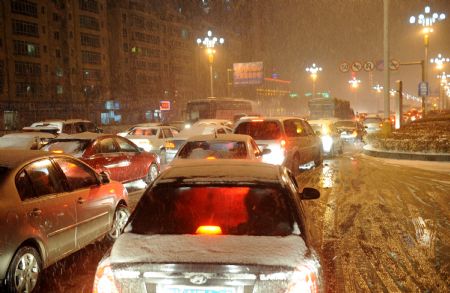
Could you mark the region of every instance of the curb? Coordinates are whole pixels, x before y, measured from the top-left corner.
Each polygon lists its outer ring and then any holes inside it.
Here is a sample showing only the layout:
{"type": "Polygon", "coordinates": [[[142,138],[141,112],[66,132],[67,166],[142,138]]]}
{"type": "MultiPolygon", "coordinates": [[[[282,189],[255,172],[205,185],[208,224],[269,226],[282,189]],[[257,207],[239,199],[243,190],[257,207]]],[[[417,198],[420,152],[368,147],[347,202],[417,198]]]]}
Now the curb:
{"type": "Polygon", "coordinates": [[[421,153],[401,152],[383,151],[370,148],[366,148],[366,145],[363,149],[363,153],[370,156],[376,157],[396,159],[410,160],[433,161],[442,161],[446,162],[446,161],[450,162],[450,154],[433,154],[421,153]]]}

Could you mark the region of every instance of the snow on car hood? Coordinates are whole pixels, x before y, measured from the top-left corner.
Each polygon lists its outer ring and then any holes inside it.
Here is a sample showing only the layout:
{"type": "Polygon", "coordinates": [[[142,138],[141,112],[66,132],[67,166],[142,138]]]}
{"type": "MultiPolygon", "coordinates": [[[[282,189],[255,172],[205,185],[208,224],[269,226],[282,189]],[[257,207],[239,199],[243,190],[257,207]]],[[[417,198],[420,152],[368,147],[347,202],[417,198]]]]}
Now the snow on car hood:
{"type": "Polygon", "coordinates": [[[118,263],[133,263],[137,262],[158,263],[199,263],[261,265],[295,267],[305,261],[305,255],[308,250],[302,238],[296,235],[292,235],[284,237],[276,236],[246,236],[224,235],[218,236],[196,235],[142,235],[131,233],[124,233],[115,243],[111,251],[110,260],[111,264],[118,263]]]}

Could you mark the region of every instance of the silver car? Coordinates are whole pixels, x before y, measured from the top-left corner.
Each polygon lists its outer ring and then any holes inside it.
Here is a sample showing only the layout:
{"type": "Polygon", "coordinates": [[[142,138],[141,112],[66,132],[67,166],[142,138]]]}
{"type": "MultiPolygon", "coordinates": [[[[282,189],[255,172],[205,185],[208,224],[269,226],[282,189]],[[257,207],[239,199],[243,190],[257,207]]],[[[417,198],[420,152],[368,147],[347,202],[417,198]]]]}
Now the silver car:
{"type": "Polygon", "coordinates": [[[271,153],[263,157],[263,162],[279,165],[283,165],[291,169],[296,174],[300,168],[307,166],[320,165],[323,159],[321,139],[315,133],[306,120],[296,117],[259,117],[257,118],[242,118],[235,123],[234,133],[250,135],[257,143],[261,150],[267,148],[271,150],[271,153]]]}
{"type": "Polygon", "coordinates": [[[320,197],[316,189],[306,188],[301,193],[293,175],[287,168],[253,161],[244,164],[239,160],[187,160],[163,172],[141,198],[122,235],[117,240],[110,251],[98,265],[92,292],[231,292],[235,293],[252,292],[256,293],[291,292],[318,292],[323,286],[319,259],[308,241],[307,219],[303,212],[303,201],[320,197]]]}
{"type": "Polygon", "coordinates": [[[8,154],[1,152],[0,159],[0,283],[6,292],[30,292],[35,288],[42,270],[62,258],[105,236],[112,240],[118,237],[126,223],[129,213],[127,208],[128,198],[127,192],[121,183],[112,181],[104,174],[100,175],[84,163],[70,156],[53,154],[39,151],[8,150],[8,154]]]}

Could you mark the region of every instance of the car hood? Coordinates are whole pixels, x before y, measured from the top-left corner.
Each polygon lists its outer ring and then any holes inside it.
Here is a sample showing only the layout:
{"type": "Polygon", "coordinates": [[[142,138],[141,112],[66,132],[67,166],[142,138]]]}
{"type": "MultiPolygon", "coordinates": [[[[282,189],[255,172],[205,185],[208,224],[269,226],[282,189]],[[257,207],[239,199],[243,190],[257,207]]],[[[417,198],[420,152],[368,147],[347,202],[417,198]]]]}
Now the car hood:
{"type": "Polygon", "coordinates": [[[131,263],[189,263],[238,264],[294,267],[304,262],[309,251],[303,239],[299,235],[282,236],[246,236],[224,235],[217,236],[207,235],[140,235],[132,233],[124,233],[115,243],[111,250],[110,259],[110,264],[131,263]]]}

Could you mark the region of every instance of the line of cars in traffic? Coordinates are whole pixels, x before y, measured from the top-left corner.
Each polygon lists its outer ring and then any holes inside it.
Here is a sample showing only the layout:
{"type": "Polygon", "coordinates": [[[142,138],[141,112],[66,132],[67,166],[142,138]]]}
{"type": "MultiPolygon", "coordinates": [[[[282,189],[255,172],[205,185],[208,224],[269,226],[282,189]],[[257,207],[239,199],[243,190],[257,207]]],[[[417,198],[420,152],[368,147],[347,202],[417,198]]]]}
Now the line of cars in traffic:
{"type": "MultiPolygon", "coordinates": [[[[300,189],[295,178],[302,166],[318,166],[323,162],[325,140],[317,134],[331,135],[322,131],[329,129],[358,140],[351,124],[309,124],[306,120],[295,117],[243,117],[235,123],[234,128],[226,121],[201,121],[182,131],[170,126],[155,123],[137,125],[118,135],[79,131],[69,136],[61,132],[48,131],[49,125],[39,126],[46,128],[44,133],[56,137],[34,137],[30,148],[44,151],[0,150],[0,187],[2,196],[8,195],[4,202],[0,201],[0,216],[8,221],[0,227],[3,237],[0,241],[1,254],[0,279],[8,292],[31,292],[38,282],[41,270],[65,256],[100,238],[118,239],[97,268],[93,292],[247,292],[316,292],[322,285],[320,262],[310,243],[307,221],[303,212],[303,201],[320,197],[318,191],[311,188],[300,189]],[[129,219],[127,190],[120,184],[142,179],[148,183],[148,188],[129,219]],[[11,227],[17,227],[19,232],[11,236],[11,227]],[[162,160],[167,170],[160,174],[162,160]]],[[[329,150],[333,154],[342,152],[342,145],[331,143],[329,150]]]]}

